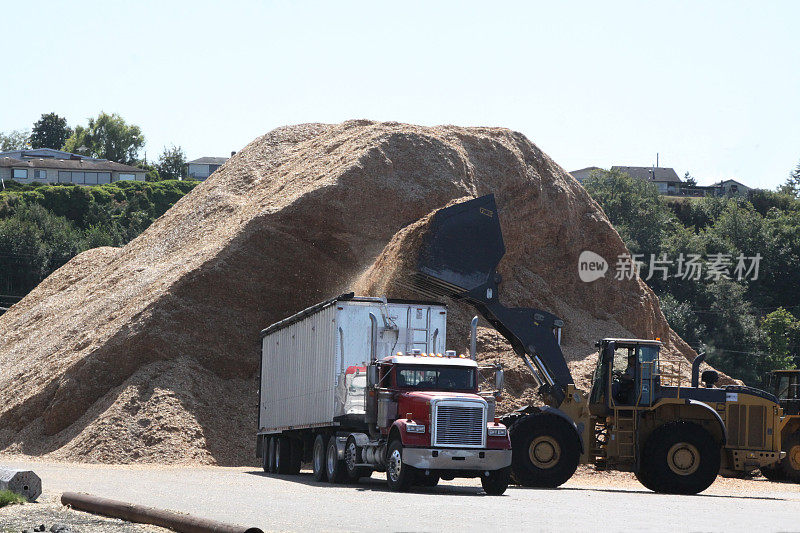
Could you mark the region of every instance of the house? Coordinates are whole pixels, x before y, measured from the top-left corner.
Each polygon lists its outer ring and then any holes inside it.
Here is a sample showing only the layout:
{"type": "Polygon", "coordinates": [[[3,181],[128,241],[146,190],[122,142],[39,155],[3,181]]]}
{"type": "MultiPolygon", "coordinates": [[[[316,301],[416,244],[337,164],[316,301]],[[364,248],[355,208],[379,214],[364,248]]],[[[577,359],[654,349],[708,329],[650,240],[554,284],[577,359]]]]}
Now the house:
{"type": "Polygon", "coordinates": [[[88,185],[95,185],[121,181],[145,181],[146,171],[140,168],[110,161],[90,158],[85,158],[81,156],[66,159],[25,157],[21,159],[7,157],[0,157],[0,179],[7,180],[13,180],[26,184],[35,182],[44,183],[62,183],[88,185]]]}
{"type": "Polygon", "coordinates": [[[665,195],[678,195],[681,189],[682,181],[673,168],[663,167],[612,166],[610,171],[616,171],[627,174],[633,178],[641,179],[652,183],[656,185],[660,194],[665,195]]]}
{"type": "Polygon", "coordinates": [[[208,177],[229,159],[225,157],[203,157],[187,162],[187,174],[190,179],[199,180],[204,180],[208,177]]]}
{"type": "Polygon", "coordinates": [[[40,148],[36,149],[29,149],[5,151],[0,151],[0,158],[8,157],[20,160],[37,159],[65,159],[63,160],[76,159],[94,161],[106,161],[103,159],[94,158],[87,156],[63,151],[50,148],[40,148]]]}
{"type": "Polygon", "coordinates": [[[571,171],[570,173],[575,179],[581,183],[587,178],[597,171],[605,171],[601,167],[591,166],[579,170],[571,171]]]}
{"type": "Polygon", "coordinates": [[[725,196],[731,196],[746,195],[750,188],[740,182],[730,179],[722,181],[713,184],[714,187],[718,187],[720,191],[718,195],[725,196]]]}

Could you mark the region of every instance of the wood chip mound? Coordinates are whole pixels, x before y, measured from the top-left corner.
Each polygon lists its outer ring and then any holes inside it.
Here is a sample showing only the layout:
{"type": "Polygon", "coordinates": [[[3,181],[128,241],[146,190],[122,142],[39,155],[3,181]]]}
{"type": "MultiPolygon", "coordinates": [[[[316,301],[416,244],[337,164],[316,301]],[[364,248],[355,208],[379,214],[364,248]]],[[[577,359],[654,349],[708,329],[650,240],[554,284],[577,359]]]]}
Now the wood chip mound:
{"type": "MultiPolygon", "coordinates": [[[[577,182],[520,133],[498,128],[425,127],[358,120],[335,125],[307,124],[280,128],[256,139],[122,249],[102,248],[84,252],[54,273],[0,318],[0,451],[88,462],[207,463],[229,465],[254,464],[260,329],[316,302],[355,288],[364,293],[403,297],[401,287],[394,291],[393,263],[413,251],[413,231],[427,215],[456,199],[496,193],[508,251],[500,266],[505,304],[546,308],[565,320],[564,347],[578,379],[590,371],[594,341],[604,336],[662,337],[674,356],[692,359],[694,352],[668,328],[655,296],[641,280],[617,281],[611,276],[586,284],[577,277],[577,257],[588,248],[612,260],[626,248],[602,211],[577,182]]],[[[482,330],[480,346],[486,360],[500,359],[510,367],[507,409],[534,397],[528,377],[503,340],[490,330],[482,330]]],[[[455,306],[451,318],[450,345],[464,350],[469,310],[455,306]]]]}

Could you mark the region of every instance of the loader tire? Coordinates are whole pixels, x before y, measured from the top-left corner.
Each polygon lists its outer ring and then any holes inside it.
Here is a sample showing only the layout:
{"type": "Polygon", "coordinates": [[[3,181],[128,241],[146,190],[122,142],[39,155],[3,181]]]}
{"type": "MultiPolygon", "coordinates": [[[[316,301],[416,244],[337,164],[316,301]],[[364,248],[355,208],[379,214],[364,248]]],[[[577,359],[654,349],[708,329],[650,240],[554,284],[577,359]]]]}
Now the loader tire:
{"type": "Polygon", "coordinates": [[[800,431],[797,431],[788,437],[783,447],[787,453],[786,457],[781,461],[779,467],[782,472],[784,478],[789,481],[796,483],[800,483],[800,431]]]}
{"type": "Polygon", "coordinates": [[[720,447],[710,433],[697,424],[683,421],[678,421],[665,424],[654,430],[645,445],[641,462],[642,478],[647,482],[646,486],[655,492],[673,494],[696,494],[708,488],[715,480],[719,472],[721,456],[720,447]]]}
{"type": "Polygon", "coordinates": [[[763,476],[770,481],[783,481],[785,478],[780,464],[775,466],[765,467],[761,467],[760,471],[763,476]]]}
{"type": "Polygon", "coordinates": [[[554,488],[563,484],[575,473],[580,459],[581,444],[578,434],[568,421],[556,415],[545,413],[540,413],[522,417],[511,427],[510,434],[512,449],[512,470],[515,481],[522,486],[554,488]]]}
{"type": "Polygon", "coordinates": [[[286,437],[280,436],[276,438],[275,453],[275,469],[276,473],[285,475],[290,473],[291,465],[291,441],[286,437]]]}
{"type": "Polygon", "coordinates": [[[326,463],[326,459],[328,440],[327,436],[322,434],[318,434],[315,439],[312,454],[312,466],[313,476],[316,481],[323,482],[327,480],[326,463]]]}

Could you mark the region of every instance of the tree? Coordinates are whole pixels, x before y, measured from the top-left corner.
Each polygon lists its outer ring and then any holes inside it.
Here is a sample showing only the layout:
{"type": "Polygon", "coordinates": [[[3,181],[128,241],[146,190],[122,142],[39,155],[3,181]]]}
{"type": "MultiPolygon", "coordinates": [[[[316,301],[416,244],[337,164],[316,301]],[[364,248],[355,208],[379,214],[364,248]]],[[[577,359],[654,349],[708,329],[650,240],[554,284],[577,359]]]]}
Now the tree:
{"type": "Polygon", "coordinates": [[[788,179],[786,183],[778,187],[778,191],[781,193],[794,195],[796,197],[800,198],[800,161],[792,172],[791,171],[788,179]]]}
{"type": "Polygon", "coordinates": [[[697,185],[697,180],[693,177],[692,177],[688,171],[685,174],[684,178],[684,182],[686,186],[692,187],[696,187],[697,185]]]}
{"type": "Polygon", "coordinates": [[[31,148],[44,148],[61,149],[71,133],[70,129],[65,118],[59,116],[55,113],[50,113],[46,114],[42,114],[41,118],[34,124],[30,138],[31,148]]]}
{"type": "Polygon", "coordinates": [[[800,329],[800,322],[788,311],[782,307],[779,308],[766,316],[761,323],[761,329],[767,353],[761,362],[761,373],[773,370],[794,368],[797,346],[795,345],[800,329]]]}
{"type": "Polygon", "coordinates": [[[133,164],[137,162],[139,150],[144,146],[145,140],[140,128],[134,124],[128,125],[119,114],[107,114],[102,111],[97,118],[90,118],[87,127],[77,126],[65,143],[65,150],[70,152],[88,155],[126,164],[133,164]]]}
{"type": "Polygon", "coordinates": [[[160,179],[182,179],[186,174],[186,157],[182,148],[173,145],[169,148],[165,147],[157,163],[157,168],[160,179]]]}
{"type": "Polygon", "coordinates": [[[29,135],[27,131],[15,130],[7,133],[0,132],[0,151],[20,150],[30,148],[29,135]]]}

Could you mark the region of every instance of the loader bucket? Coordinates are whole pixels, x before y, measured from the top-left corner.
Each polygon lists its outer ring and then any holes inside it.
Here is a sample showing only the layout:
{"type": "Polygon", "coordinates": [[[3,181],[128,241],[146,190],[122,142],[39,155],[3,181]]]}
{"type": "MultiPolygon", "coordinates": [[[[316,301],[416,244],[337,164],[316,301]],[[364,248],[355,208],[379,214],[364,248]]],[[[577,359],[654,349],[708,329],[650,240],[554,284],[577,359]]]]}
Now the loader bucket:
{"type": "Polygon", "coordinates": [[[505,253],[505,249],[494,195],[490,194],[439,210],[432,219],[430,228],[419,254],[418,273],[414,281],[418,289],[424,292],[453,297],[457,297],[492,282],[498,264],[505,253]]]}

